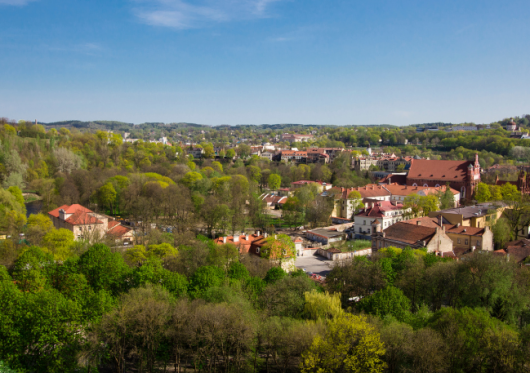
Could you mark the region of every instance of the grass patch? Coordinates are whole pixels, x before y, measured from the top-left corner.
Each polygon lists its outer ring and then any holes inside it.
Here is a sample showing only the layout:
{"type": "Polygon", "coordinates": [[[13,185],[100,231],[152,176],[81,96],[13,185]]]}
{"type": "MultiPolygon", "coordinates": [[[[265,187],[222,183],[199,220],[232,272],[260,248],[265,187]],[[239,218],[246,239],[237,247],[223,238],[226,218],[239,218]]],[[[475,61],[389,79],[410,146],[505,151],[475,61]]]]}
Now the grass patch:
{"type": "Polygon", "coordinates": [[[360,250],[363,250],[367,248],[371,248],[371,241],[369,240],[352,240],[350,241],[344,241],[341,243],[337,245],[333,246],[333,247],[342,251],[343,252],[352,252],[360,250]]]}

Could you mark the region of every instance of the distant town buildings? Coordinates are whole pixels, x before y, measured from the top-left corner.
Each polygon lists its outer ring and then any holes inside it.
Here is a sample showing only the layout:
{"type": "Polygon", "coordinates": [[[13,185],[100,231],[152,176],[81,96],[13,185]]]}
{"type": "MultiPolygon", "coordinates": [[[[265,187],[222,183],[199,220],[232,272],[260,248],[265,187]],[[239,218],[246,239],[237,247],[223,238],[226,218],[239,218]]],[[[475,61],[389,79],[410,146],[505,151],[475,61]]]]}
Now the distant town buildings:
{"type": "Polygon", "coordinates": [[[313,135],[297,134],[288,134],[286,133],[281,135],[281,139],[282,141],[286,141],[291,143],[296,142],[302,142],[312,140],[314,136],[313,135]]]}

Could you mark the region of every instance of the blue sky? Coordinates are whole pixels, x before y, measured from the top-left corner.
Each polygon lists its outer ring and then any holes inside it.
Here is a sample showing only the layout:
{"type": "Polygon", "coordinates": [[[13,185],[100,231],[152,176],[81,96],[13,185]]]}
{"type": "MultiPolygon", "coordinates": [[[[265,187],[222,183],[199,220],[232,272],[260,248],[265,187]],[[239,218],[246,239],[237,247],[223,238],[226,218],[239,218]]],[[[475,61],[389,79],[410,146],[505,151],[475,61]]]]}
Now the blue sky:
{"type": "Polygon", "coordinates": [[[137,123],[148,121],[176,122],[183,121],[214,125],[225,124],[298,123],[309,124],[405,124],[441,121],[486,123],[506,117],[530,113],[530,27],[530,1],[450,0],[436,1],[414,0],[111,0],[0,0],[0,115],[15,119],[37,119],[44,122],[73,119],[86,120],[119,120],[137,123]]]}

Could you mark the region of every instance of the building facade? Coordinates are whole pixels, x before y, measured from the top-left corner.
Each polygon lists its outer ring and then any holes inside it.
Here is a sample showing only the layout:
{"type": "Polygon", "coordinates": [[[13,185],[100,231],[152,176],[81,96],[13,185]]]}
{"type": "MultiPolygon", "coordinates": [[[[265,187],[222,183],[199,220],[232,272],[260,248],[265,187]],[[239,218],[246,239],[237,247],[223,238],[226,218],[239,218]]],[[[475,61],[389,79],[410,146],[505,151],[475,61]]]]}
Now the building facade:
{"type": "Polygon", "coordinates": [[[122,225],[112,217],[105,215],[96,213],[78,204],[64,205],[48,213],[56,229],[64,228],[73,232],[75,240],[85,240],[92,242],[97,240],[107,235],[114,238],[115,242],[121,242],[129,245],[134,243],[134,235],[132,230],[122,225]]]}

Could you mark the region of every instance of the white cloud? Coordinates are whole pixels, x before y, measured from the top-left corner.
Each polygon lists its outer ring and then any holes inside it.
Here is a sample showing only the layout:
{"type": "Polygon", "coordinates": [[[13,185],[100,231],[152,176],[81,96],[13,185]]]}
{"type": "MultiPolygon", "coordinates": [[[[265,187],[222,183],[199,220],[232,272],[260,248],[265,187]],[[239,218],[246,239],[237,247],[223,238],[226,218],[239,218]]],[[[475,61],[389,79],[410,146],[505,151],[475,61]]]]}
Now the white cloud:
{"type": "Polygon", "coordinates": [[[178,0],[132,0],[139,4],[134,9],[135,15],[144,23],[155,26],[169,27],[179,29],[184,29],[205,27],[216,23],[270,17],[268,10],[271,4],[283,0],[205,0],[195,1],[193,5],[190,1],[178,0]]]}
{"type": "Polygon", "coordinates": [[[22,6],[27,4],[32,1],[36,1],[34,0],[0,0],[0,5],[3,4],[7,5],[22,6]]]}

